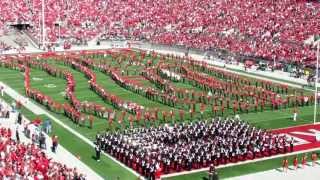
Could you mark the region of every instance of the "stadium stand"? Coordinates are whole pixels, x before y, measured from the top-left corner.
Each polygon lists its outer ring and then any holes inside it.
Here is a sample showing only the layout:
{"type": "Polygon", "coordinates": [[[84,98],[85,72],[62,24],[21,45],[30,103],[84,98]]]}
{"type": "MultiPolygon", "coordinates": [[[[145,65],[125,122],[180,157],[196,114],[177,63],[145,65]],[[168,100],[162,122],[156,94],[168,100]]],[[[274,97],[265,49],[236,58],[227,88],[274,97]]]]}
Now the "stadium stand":
{"type": "MultiPolygon", "coordinates": [[[[106,39],[119,38],[137,40],[145,40],[156,43],[171,45],[181,45],[186,47],[207,50],[216,48],[223,49],[239,54],[265,58],[270,60],[275,59],[289,61],[315,60],[315,55],[311,49],[310,45],[303,43],[308,39],[320,33],[319,21],[320,13],[320,2],[306,0],[298,1],[294,0],[274,1],[240,0],[241,1],[227,0],[220,1],[212,0],[190,0],[172,1],[168,0],[152,1],[115,1],[89,0],[79,1],[73,0],[61,1],[47,0],[46,5],[46,29],[50,42],[56,42],[59,37],[59,28],[61,38],[73,44],[84,44],[97,37],[101,40],[106,39]]],[[[30,22],[33,28],[29,30],[37,39],[40,29],[39,19],[41,10],[41,1],[12,1],[6,0],[0,2],[1,16],[2,14],[1,24],[9,23],[30,22]]]]}

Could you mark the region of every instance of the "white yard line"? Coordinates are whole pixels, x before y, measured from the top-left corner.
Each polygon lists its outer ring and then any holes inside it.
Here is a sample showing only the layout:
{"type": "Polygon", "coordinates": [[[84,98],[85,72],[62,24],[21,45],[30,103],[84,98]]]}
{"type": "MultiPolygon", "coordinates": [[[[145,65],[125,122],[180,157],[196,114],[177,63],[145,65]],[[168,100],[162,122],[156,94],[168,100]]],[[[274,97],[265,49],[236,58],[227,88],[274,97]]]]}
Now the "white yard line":
{"type": "MultiPolygon", "coordinates": [[[[87,138],[82,135],[60,121],[60,120],[53,116],[42,108],[43,107],[40,107],[29,100],[26,101],[27,98],[21,95],[13,89],[2,82],[0,80],[0,85],[4,86],[5,92],[7,94],[14,99],[17,100],[21,101],[22,105],[24,106],[32,112],[35,113],[36,110],[37,114],[43,114],[47,116],[52,120],[67,130],[92,147],[93,150],[95,146],[94,143],[87,138]]],[[[103,154],[133,174],[138,177],[142,176],[136,172],[125,165],[111,156],[106,153],[103,152],[103,154]]]]}

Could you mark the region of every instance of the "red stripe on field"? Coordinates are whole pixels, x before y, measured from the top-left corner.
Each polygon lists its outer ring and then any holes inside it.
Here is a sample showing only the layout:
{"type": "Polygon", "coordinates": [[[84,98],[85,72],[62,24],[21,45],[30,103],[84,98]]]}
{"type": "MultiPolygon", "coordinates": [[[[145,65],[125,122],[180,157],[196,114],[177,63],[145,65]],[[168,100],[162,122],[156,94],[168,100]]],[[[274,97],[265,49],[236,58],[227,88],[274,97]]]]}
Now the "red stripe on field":
{"type": "Polygon", "coordinates": [[[316,125],[310,124],[311,125],[307,125],[292,127],[288,127],[290,128],[272,130],[273,133],[286,134],[302,139],[309,142],[309,143],[301,145],[298,145],[294,146],[294,151],[301,151],[316,148],[320,147],[320,142],[317,142],[315,138],[315,136],[311,136],[299,134],[295,134],[294,132],[299,132],[315,134],[312,132],[308,130],[313,129],[320,131],[320,124],[316,125]]]}
{"type": "Polygon", "coordinates": [[[320,130],[320,124],[315,125],[313,124],[308,124],[310,125],[305,125],[292,127],[281,129],[272,130],[272,132],[277,133],[285,133],[297,131],[307,131],[309,129],[315,129],[320,130]]]}

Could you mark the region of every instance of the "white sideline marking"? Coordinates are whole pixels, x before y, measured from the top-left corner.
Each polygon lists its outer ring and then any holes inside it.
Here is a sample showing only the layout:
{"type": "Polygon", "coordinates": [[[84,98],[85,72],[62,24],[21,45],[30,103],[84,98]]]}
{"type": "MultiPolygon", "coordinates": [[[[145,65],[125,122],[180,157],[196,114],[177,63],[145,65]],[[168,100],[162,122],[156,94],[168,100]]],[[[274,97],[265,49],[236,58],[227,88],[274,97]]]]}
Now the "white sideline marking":
{"type": "Polygon", "coordinates": [[[32,112],[36,115],[40,115],[43,114],[43,110],[33,103],[31,103],[29,99],[25,97],[20,95],[19,93],[15,91],[11,88],[2,82],[0,80],[0,85],[4,87],[4,92],[11,97],[16,100],[18,100],[32,112]]]}
{"type": "MultiPolygon", "coordinates": [[[[23,101],[21,102],[23,106],[24,106],[32,112],[37,115],[39,115],[43,114],[47,116],[61,126],[79,138],[85,142],[93,148],[95,147],[94,143],[87,138],[82,135],[63,123],[59,120],[50,114],[41,107],[40,107],[29,100],[27,101],[23,101]]],[[[0,80],[0,86],[1,84],[4,88],[6,93],[7,94],[11,97],[16,100],[26,99],[27,98],[21,95],[13,89],[2,82],[0,80]]],[[[106,153],[103,152],[103,154],[127,170],[135,175],[135,176],[140,177],[141,175],[136,172],[132,169],[131,169],[122,163],[106,153]]]]}

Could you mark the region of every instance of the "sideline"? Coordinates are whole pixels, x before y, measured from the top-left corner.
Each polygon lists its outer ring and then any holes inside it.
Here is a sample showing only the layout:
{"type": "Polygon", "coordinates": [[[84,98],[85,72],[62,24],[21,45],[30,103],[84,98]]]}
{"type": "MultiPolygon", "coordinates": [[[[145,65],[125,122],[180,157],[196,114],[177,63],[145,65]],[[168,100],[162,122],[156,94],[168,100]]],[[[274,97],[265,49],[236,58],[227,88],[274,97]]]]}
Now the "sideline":
{"type": "MultiPolygon", "coordinates": [[[[85,163],[81,161],[74,155],[61,145],[58,145],[56,154],[55,152],[54,154],[50,149],[51,149],[52,141],[51,137],[45,133],[44,133],[46,140],[45,145],[46,143],[46,149],[41,149],[41,151],[44,151],[48,157],[49,157],[55,160],[53,161],[59,162],[63,164],[65,164],[70,168],[77,168],[78,172],[85,175],[86,179],[90,180],[93,179],[98,180],[102,180],[104,179],[85,164],[85,163]]],[[[0,123],[3,127],[9,128],[11,129],[13,133],[13,137],[15,137],[16,132],[14,131],[18,128],[20,136],[20,140],[25,143],[31,143],[31,139],[26,137],[22,130],[24,129],[23,125],[19,125],[16,123],[16,119],[19,113],[15,112],[11,114],[9,119],[4,119],[0,118],[1,122],[0,123]]],[[[30,119],[27,119],[23,114],[23,120],[26,124],[30,123],[30,119]]],[[[9,103],[2,100],[3,103],[11,109],[9,103]]]]}
{"type": "MultiPolygon", "coordinates": [[[[11,97],[16,100],[20,100],[22,104],[24,106],[32,112],[38,115],[43,114],[47,116],[61,126],[73,134],[92,147],[92,150],[95,146],[94,143],[87,138],[82,135],[63,123],[55,117],[53,116],[42,108],[43,107],[40,107],[29,100],[24,96],[23,96],[10,87],[4,83],[0,81],[0,86],[1,84],[4,88],[5,93],[11,97]],[[26,101],[21,101],[22,100],[28,100],[26,101]]],[[[103,154],[119,165],[123,168],[124,168],[133,174],[137,177],[141,177],[141,175],[136,172],[125,165],[111,156],[104,152],[101,154],[103,154]]]]}
{"type": "Polygon", "coordinates": [[[307,162],[306,166],[303,168],[301,164],[299,164],[298,169],[294,171],[294,166],[290,166],[289,165],[287,173],[283,172],[282,167],[270,170],[259,172],[254,173],[250,173],[246,175],[242,175],[237,177],[230,178],[226,178],[226,180],[253,180],[262,179],[283,180],[299,180],[303,179],[312,180],[319,180],[319,176],[317,175],[319,172],[319,167],[320,161],[316,161],[317,164],[313,167],[311,162],[307,162]]]}

